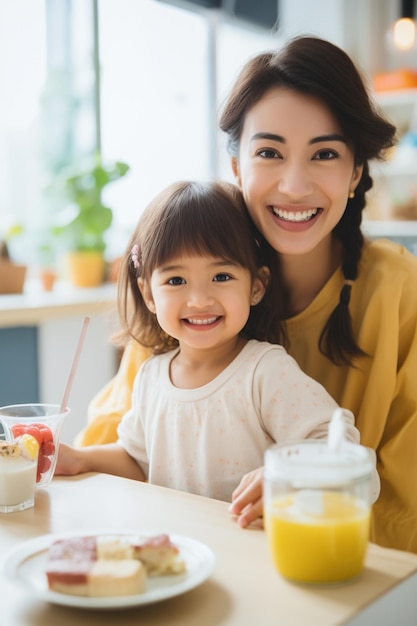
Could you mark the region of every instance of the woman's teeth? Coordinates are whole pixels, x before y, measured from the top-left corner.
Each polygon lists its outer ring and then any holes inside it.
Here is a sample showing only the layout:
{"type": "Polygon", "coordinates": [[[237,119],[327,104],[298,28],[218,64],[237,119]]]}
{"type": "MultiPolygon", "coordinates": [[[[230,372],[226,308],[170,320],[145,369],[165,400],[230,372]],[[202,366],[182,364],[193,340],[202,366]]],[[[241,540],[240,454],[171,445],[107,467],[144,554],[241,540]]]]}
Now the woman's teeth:
{"type": "Polygon", "coordinates": [[[286,221],[293,222],[300,222],[309,220],[318,213],[318,208],[302,211],[297,211],[295,212],[272,208],[273,213],[278,217],[286,221]]]}
{"type": "Polygon", "coordinates": [[[191,324],[198,325],[208,325],[213,323],[217,321],[218,317],[216,315],[215,317],[203,319],[193,319],[187,318],[187,322],[191,324]]]}

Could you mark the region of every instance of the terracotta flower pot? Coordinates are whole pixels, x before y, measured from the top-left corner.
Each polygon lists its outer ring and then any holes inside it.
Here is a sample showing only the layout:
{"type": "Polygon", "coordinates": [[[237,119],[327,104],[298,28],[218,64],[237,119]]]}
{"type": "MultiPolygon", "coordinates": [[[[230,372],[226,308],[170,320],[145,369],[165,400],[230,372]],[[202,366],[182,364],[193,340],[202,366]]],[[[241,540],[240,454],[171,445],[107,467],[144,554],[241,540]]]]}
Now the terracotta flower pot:
{"type": "Polygon", "coordinates": [[[56,272],[52,271],[53,270],[42,269],[39,275],[42,287],[44,291],[52,291],[56,280],[57,276],[56,272]]]}
{"type": "Polygon", "coordinates": [[[0,294],[15,294],[22,293],[26,275],[27,267],[23,265],[17,265],[6,259],[0,259],[0,294]]]}

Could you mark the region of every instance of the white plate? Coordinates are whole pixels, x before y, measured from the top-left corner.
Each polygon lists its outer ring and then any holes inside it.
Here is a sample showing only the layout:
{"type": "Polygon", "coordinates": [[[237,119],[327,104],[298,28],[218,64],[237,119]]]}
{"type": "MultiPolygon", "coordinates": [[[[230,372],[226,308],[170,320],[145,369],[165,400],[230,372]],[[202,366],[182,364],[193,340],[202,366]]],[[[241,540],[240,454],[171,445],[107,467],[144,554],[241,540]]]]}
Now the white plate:
{"type": "Polygon", "coordinates": [[[27,541],[9,553],[6,557],[4,567],[5,574],[26,587],[38,597],[48,602],[61,605],[95,609],[100,608],[124,608],[155,603],[179,595],[192,589],[204,582],[214,570],[215,558],[211,549],[203,543],[185,536],[168,533],[172,542],[179,548],[181,558],[186,562],[186,572],[182,574],[154,577],[148,577],[146,585],[146,591],[138,595],[107,597],[90,597],[74,596],[55,592],[48,589],[47,581],[45,572],[48,550],[52,542],[60,538],[90,535],[108,535],[144,537],[159,534],[154,532],[120,531],[114,533],[108,531],[87,531],[81,532],[44,535],[27,541]]]}

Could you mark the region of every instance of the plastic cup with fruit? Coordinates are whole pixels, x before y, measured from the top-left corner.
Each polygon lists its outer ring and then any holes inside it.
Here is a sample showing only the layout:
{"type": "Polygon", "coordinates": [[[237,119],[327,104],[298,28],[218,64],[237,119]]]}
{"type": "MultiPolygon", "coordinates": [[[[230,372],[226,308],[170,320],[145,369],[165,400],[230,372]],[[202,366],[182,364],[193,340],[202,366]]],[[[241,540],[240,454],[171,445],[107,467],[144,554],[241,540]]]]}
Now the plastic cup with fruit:
{"type": "Polygon", "coordinates": [[[61,426],[64,420],[71,411],[68,407],[62,412],[59,405],[35,404],[10,405],[0,408],[0,424],[3,428],[7,442],[17,442],[23,435],[29,435],[37,441],[39,448],[37,460],[36,486],[41,487],[47,485],[52,479],[56,465],[61,426]]]}
{"type": "Polygon", "coordinates": [[[25,433],[18,437],[13,442],[5,441],[0,441],[0,513],[8,513],[24,510],[33,506],[34,502],[39,445],[37,440],[29,434],[25,433]]]}

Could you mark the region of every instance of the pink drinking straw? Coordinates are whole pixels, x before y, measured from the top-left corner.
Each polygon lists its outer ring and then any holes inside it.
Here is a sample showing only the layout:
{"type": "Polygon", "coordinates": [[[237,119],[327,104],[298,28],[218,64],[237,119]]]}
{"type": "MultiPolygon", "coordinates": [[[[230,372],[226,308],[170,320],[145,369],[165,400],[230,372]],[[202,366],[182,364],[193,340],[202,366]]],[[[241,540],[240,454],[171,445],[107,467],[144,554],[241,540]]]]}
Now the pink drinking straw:
{"type": "Polygon", "coordinates": [[[63,413],[67,407],[67,405],[73,382],[78,364],[79,359],[80,355],[83,345],[88,325],[90,321],[90,319],[87,315],[84,319],[82,327],[76,348],[71,368],[65,389],[60,408],[60,413],[63,413]]]}

